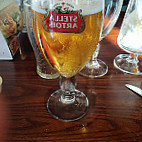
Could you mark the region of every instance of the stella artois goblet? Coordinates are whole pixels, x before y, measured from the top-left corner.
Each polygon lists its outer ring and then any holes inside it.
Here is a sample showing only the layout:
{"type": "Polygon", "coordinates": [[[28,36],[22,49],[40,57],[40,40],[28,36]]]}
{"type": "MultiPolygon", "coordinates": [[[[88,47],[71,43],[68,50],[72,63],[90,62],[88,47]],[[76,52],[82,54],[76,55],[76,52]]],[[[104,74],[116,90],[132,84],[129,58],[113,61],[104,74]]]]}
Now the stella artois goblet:
{"type": "Polygon", "coordinates": [[[103,18],[104,0],[67,0],[69,1],[63,0],[32,0],[32,5],[31,14],[32,24],[35,36],[40,49],[42,52],[45,58],[61,75],[60,80],[60,89],[51,94],[47,102],[47,107],[49,112],[57,119],[65,121],[72,121],[77,120],[83,117],[87,112],[89,105],[88,99],[84,93],[79,91],[75,89],[76,84],[75,75],[77,73],[82,69],[91,58],[98,42],[100,36],[100,32],[102,29],[103,18]]]}

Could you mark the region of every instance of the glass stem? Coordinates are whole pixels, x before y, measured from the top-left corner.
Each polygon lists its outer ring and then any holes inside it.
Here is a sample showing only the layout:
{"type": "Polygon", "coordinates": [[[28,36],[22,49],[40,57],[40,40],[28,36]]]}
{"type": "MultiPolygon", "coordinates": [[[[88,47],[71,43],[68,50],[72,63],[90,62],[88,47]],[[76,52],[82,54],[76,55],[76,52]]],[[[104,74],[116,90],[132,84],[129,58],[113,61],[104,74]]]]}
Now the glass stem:
{"type": "Polygon", "coordinates": [[[135,55],[131,54],[130,53],[129,58],[126,59],[128,63],[129,63],[133,64],[134,68],[134,70],[133,68],[134,72],[139,72],[139,69],[138,62],[139,64],[138,55],[135,55]]]}
{"type": "Polygon", "coordinates": [[[61,96],[61,97],[60,101],[65,104],[69,104],[74,102],[75,100],[75,91],[76,81],[76,77],[75,76],[67,78],[63,76],[60,76],[59,84],[61,89],[63,93],[61,96]]]}
{"type": "Polygon", "coordinates": [[[96,49],[94,53],[93,54],[92,58],[91,59],[86,66],[88,68],[92,68],[90,69],[94,68],[95,65],[95,69],[97,67],[98,69],[100,65],[99,64],[97,59],[99,52],[100,48],[100,44],[99,43],[96,45],[96,49]]]}
{"type": "Polygon", "coordinates": [[[135,55],[134,57],[134,61],[136,68],[135,66],[137,73],[139,70],[139,65],[138,67],[139,60],[138,59],[138,55],[135,55]]]}
{"type": "Polygon", "coordinates": [[[92,60],[96,60],[98,56],[100,48],[100,44],[98,43],[96,47],[96,49],[92,57],[92,60]]]}

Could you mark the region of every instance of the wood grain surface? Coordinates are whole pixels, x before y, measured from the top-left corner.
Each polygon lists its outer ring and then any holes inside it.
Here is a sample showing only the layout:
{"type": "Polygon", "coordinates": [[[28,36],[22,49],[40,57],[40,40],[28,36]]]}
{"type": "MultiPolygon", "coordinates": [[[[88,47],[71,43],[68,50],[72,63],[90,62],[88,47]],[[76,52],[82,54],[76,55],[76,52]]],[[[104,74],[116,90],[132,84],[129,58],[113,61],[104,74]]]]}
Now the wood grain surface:
{"type": "Polygon", "coordinates": [[[142,142],[142,98],[129,90],[124,85],[128,83],[142,88],[142,76],[137,76],[124,73],[115,68],[113,64],[113,60],[119,53],[125,53],[118,46],[116,40],[118,35],[121,22],[118,22],[111,32],[109,34],[101,43],[101,51],[100,49],[99,59],[104,60],[109,67],[108,73],[103,77],[92,79],[78,75],[77,76],[77,88],[82,91],[88,96],[90,103],[90,108],[88,114],[83,119],[72,122],[64,122],[54,119],[48,112],[46,106],[46,102],[51,93],[59,88],[58,79],[50,80],[43,79],[36,74],[36,63],[34,55],[26,35],[23,35],[22,40],[22,44],[25,49],[26,59],[21,61],[19,54],[15,57],[14,61],[0,61],[0,75],[3,79],[2,93],[0,96],[0,142],[46,142],[50,141],[61,142],[142,142]]]}

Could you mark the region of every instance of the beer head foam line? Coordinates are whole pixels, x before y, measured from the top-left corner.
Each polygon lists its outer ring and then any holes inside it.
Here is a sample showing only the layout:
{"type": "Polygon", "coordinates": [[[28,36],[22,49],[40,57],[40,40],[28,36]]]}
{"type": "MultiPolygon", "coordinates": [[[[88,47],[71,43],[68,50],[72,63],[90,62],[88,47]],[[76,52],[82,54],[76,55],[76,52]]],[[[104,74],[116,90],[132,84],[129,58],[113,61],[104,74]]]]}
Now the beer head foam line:
{"type": "Polygon", "coordinates": [[[70,6],[70,10],[80,10],[80,9],[82,10],[82,14],[83,16],[88,15],[94,14],[99,12],[103,10],[104,8],[104,0],[80,0],[76,1],[72,0],[68,1],[62,0],[64,1],[58,0],[32,0],[32,9],[37,12],[39,13],[46,14],[46,9],[48,9],[53,10],[51,9],[58,5],[62,5],[66,7],[70,6]]]}

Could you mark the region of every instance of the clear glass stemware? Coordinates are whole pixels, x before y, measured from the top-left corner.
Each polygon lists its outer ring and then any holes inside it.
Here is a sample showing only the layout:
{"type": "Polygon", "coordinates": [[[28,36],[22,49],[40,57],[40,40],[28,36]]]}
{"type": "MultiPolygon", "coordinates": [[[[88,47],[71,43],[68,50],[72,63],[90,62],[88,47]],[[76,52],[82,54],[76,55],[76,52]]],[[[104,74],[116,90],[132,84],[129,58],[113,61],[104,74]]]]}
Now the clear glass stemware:
{"type": "Polygon", "coordinates": [[[35,36],[38,44],[45,58],[60,74],[60,89],[51,94],[48,100],[47,105],[48,111],[57,119],[65,121],[72,121],[77,120],[83,117],[87,112],[89,105],[88,99],[84,93],[80,91],[75,89],[76,83],[76,79],[75,74],[79,72],[86,64],[90,59],[94,51],[99,40],[101,28],[102,28],[104,4],[104,0],[89,0],[85,1],[81,0],[72,0],[68,1],[62,0],[32,0],[32,4],[31,17],[35,36]],[[95,46],[89,46],[93,44],[95,46]]]}
{"type": "MultiPolygon", "coordinates": [[[[104,36],[108,36],[107,35],[112,29],[117,21],[118,18],[122,7],[123,1],[124,0],[105,0],[105,8],[104,21],[102,33],[100,39],[100,41],[99,42],[104,38],[106,37],[104,36]]],[[[105,62],[97,58],[100,50],[100,43],[99,43],[98,43],[96,48],[97,48],[94,53],[91,59],[87,64],[80,72],[79,74],[80,74],[87,77],[94,78],[104,76],[108,71],[108,67],[105,62]]]]}
{"type": "Polygon", "coordinates": [[[131,54],[121,54],[116,56],[114,60],[114,66],[118,69],[126,73],[128,73],[136,75],[141,75],[142,73],[142,66],[138,57],[140,55],[142,55],[142,16],[142,9],[141,11],[142,5],[142,1],[140,0],[130,0],[124,17],[120,30],[117,40],[117,42],[120,48],[129,53],[131,54]]]}

